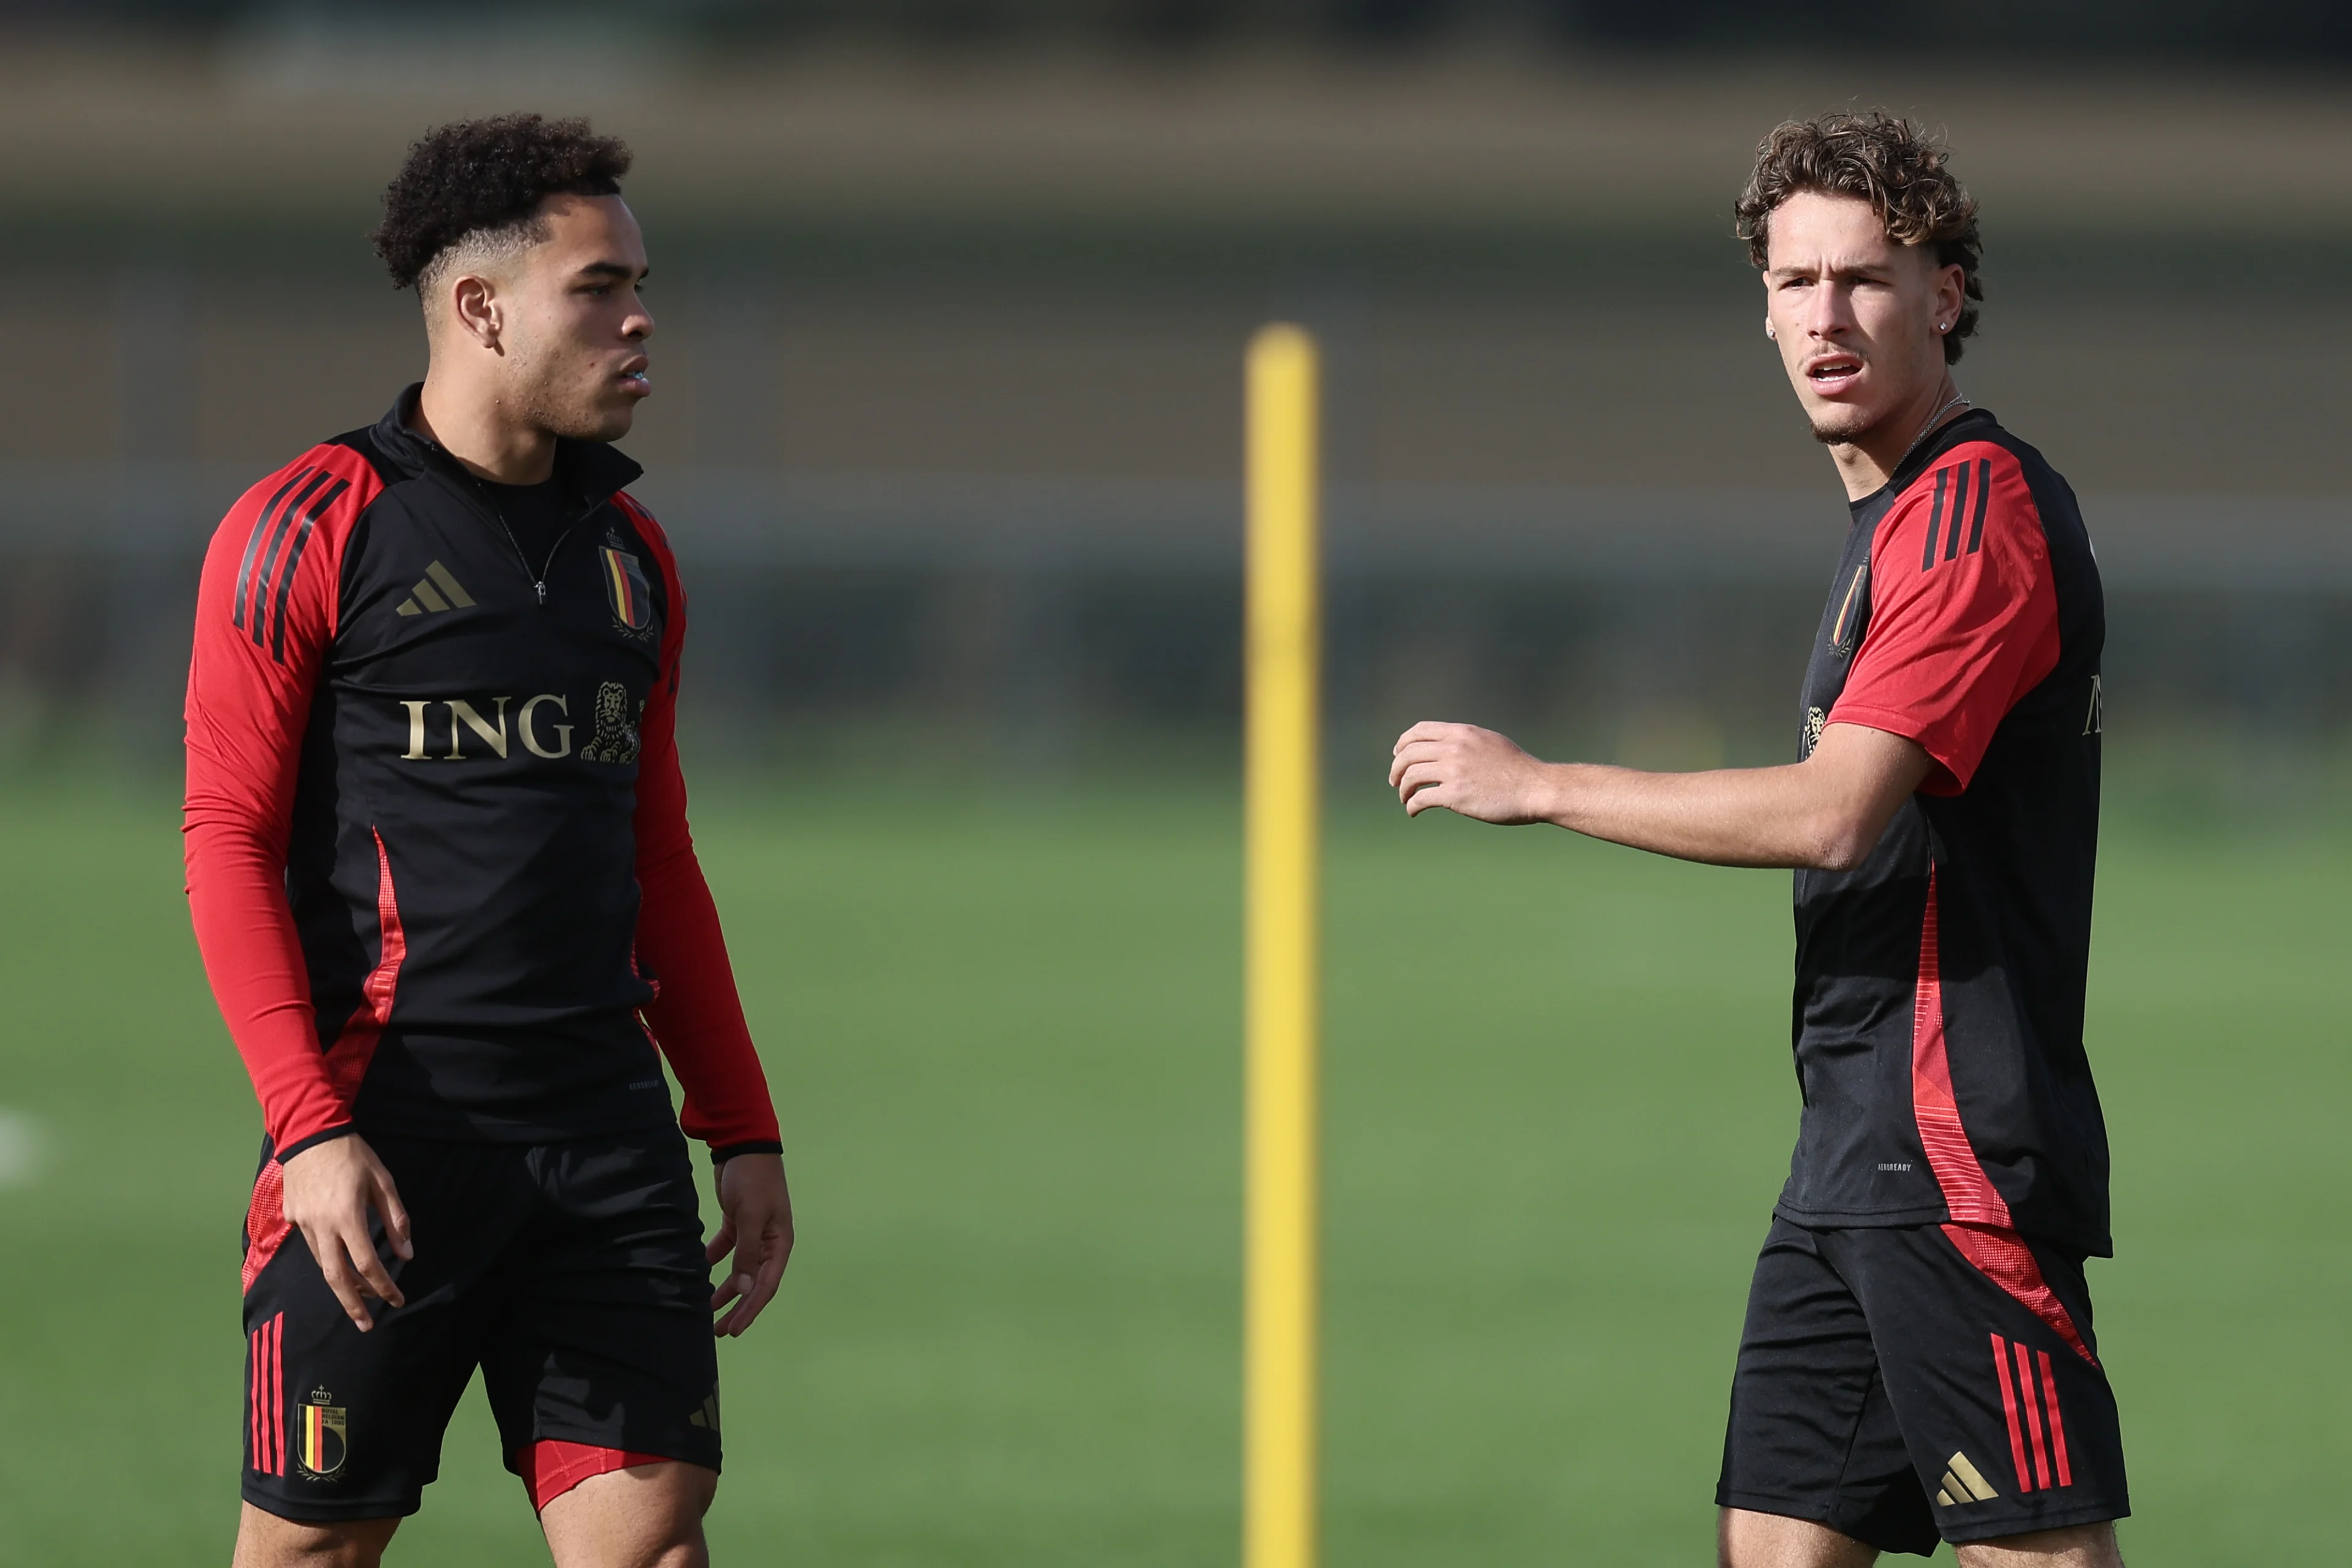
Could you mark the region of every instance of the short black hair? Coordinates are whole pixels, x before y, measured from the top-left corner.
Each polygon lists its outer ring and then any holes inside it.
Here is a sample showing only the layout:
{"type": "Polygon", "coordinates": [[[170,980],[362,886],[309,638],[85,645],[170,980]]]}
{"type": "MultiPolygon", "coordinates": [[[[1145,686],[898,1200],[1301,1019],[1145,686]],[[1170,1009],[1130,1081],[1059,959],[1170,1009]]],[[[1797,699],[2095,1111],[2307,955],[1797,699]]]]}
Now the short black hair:
{"type": "Polygon", "coordinates": [[[383,218],[368,237],[399,289],[413,288],[438,256],[472,235],[528,224],[546,198],[554,195],[614,195],[634,160],[629,148],[616,138],[595,135],[585,119],[548,120],[535,113],[518,113],[439,125],[413,144],[400,171],[383,193],[383,218]]]}

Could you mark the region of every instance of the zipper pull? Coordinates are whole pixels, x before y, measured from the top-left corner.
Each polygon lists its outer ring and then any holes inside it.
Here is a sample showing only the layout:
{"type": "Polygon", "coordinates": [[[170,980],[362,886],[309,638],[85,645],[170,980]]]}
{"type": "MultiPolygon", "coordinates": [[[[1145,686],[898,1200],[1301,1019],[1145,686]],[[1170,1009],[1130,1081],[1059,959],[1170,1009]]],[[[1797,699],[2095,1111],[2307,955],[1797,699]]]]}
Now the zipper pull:
{"type": "Polygon", "coordinates": [[[543,607],[546,604],[548,592],[546,583],[542,580],[535,583],[535,587],[539,605],[543,607]]]}

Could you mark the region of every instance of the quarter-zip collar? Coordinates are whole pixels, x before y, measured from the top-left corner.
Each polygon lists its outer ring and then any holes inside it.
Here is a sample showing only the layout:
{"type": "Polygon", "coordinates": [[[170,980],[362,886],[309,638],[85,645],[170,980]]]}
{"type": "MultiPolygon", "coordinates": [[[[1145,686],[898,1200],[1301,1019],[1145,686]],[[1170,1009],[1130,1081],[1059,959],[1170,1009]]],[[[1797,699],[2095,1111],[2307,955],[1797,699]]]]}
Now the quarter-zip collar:
{"type": "MultiPolygon", "coordinates": [[[[434,471],[464,481],[468,493],[478,495],[470,472],[438,443],[416,430],[412,424],[421,396],[422,382],[410,384],[373,430],[373,445],[388,462],[414,476],[434,471]]],[[[565,490],[578,497],[585,510],[593,510],[643,474],[642,467],[608,443],[557,437],[554,474],[565,490]]]]}

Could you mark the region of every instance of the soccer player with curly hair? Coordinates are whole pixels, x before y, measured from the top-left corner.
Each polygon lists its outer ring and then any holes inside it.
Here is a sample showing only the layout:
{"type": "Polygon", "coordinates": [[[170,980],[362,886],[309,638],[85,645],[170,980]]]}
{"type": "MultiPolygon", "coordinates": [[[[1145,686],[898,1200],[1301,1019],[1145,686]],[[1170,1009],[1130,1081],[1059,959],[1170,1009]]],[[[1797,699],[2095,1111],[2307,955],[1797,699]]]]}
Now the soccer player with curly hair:
{"type": "Polygon", "coordinates": [[[2129,1513],[2116,1405],[2093,1330],[2084,1259],[2110,1255],[2107,1140],[2083,1037],[2100,780],[2103,596],[2074,493],[2042,457],[1962,395],[1952,375],[1982,300],[1976,207],[1936,142],[1906,121],[1875,111],[1782,124],[1763,142],[1735,220],[1767,289],[1766,331],[1849,497],[1848,529],[1803,683],[1794,764],[1678,774],[1536,760],[1502,735],[1463,723],[1417,723],[1396,742],[1390,779],[1411,814],[1440,806],[1488,823],[1546,823],[1685,860],[1795,869],[1794,1056],[1803,1102],[1797,1147],[1754,1277],[1738,1361],[1717,1500],[1721,1562],[1730,1568],[1861,1568],[1886,1551],[1928,1555],[1948,1540],[1965,1568],[2108,1568],[2120,1563],[2112,1521],[2129,1513]]]}
{"type": "Polygon", "coordinates": [[[650,391],[644,237],[619,192],[631,155],[583,123],[519,115],[441,126],[410,150],[373,238],[396,285],[420,293],[429,368],[375,425],[322,441],[247,490],[218,528],[202,573],[187,703],[186,884],[206,973],[262,1106],[266,1135],[245,1228],[246,1426],[237,1566],[373,1563],[436,1471],[445,1426],[479,1368],[501,1439],[561,1568],[681,1568],[708,1562],[701,1526],[721,1465],[717,1337],[743,1333],[775,1293],[794,1235],[777,1121],[688,830],[674,723],[688,604],[665,532],[625,489],[641,470],[613,447],[650,391]],[[685,1135],[709,1144],[722,1215],[706,1247],[685,1135]]]}

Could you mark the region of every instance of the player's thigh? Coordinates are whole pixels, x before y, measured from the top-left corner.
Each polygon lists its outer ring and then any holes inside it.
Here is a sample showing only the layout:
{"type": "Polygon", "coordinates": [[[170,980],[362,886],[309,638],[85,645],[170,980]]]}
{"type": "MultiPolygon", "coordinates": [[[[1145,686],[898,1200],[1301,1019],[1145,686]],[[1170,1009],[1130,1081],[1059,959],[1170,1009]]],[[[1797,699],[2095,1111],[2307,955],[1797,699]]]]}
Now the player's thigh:
{"type": "Polygon", "coordinates": [[[2081,1258],[1990,1226],[1926,1226],[1829,1232],[1828,1250],[1844,1276],[1855,1281],[1873,1326],[1891,1401],[1942,1537],[1957,1545],[2068,1531],[2122,1518],[2130,1511],[2116,1399],[2097,1354],[2081,1258]]]}
{"type": "Polygon", "coordinates": [[[271,1218],[267,1203],[255,1205],[264,1223],[249,1226],[244,1316],[247,1331],[243,1495],[249,1505],[283,1520],[320,1526],[401,1516],[415,1511],[437,1468],[443,1433],[476,1363],[480,1340],[478,1305],[484,1269],[500,1248],[506,1222],[521,1211],[513,1183],[498,1180],[499,1152],[466,1145],[415,1144],[386,1140],[375,1145],[399,1184],[411,1215],[415,1256],[387,1261],[407,1300],[401,1308],[376,1305],[373,1330],[358,1330],[336,1300],[301,1234],[271,1218]]]}
{"type": "Polygon", "coordinates": [[[231,1568],[374,1568],[401,1521],[392,1518],[321,1524],[282,1519],[249,1503],[243,1504],[231,1568]]]}
{"type": "Polygon", "coordinates": [[[683,1140],[675,1130],[548,1146],[531,1152],[541,1195],[540,1215],[510,1259],[508,1291],[482,1356],[486,1383],[509,1467],[530,1480],[541,1508],[549,1501],[541,1475],[569,1486],[578,1466],[533,1464],[535,1447],[558,1444],[604,1451],[619,1461],[677,1460],[717,1472],[721,1462],[718,1369],[698,1195],[683,1140]]]}
{"type": "Polygon", "coordinates": [[[718,1473],[701,1466],[672,1462],[612,1470],[591,1478],[547,1503],[539,1515],[556,1568],[700,1568],[709,1561],[701,1523],[716,1491],[718,1473]]]}
{"type": "Polygon", "coordinates": [[[1758,1260],[1739,1347],[1717,1501],[1721,1508],[1809,1522],[1870,1548],[1917,1552],[1934,1550],[1937,1537],[1884,1384],[1867,1318],[1853,1289],[1825,1255],[1818,1234],[1776,1219],[1758,1260]]]}

